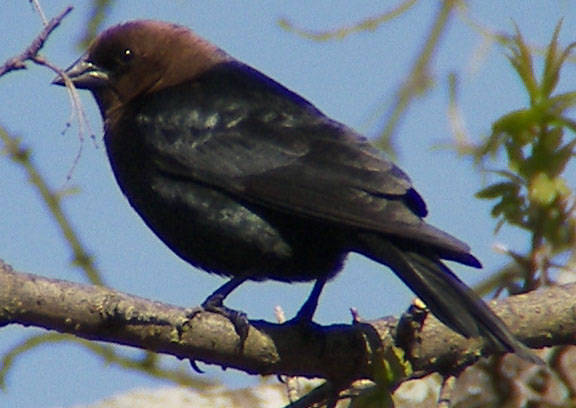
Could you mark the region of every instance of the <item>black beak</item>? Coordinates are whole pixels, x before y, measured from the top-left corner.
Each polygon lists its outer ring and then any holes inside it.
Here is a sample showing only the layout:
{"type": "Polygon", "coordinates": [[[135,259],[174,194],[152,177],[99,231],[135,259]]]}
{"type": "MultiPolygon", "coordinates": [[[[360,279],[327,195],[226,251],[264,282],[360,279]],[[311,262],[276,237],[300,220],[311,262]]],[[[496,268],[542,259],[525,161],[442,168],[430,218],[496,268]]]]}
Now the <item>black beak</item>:
{"type": "MultiPolygon", "coordinates": [[[[109,77],[106,70],[87,60],[87,56],[85,54],[71,66],[64,71],[67,76],[77,88],[84,89],[94,89],[105,85],[108,83],[109,77]]],[[[63,77],[59,75],[52,82],[52,84],[63,86],[66,85],[63,77]]]]}

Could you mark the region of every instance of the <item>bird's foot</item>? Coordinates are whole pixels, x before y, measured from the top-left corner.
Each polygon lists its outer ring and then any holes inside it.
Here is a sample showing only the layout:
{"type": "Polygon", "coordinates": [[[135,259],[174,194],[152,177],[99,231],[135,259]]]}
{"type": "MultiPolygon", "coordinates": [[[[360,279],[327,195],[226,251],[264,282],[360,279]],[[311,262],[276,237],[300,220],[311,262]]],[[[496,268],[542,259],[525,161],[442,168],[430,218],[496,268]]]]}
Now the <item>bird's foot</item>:
{"type": "Polygon", "coordinates": [[[235,330],[239,337],[239,340],[237,346],[237,352],[241,353],[244,347],[245,342],[248,336],[250,325],[246,313],[229,308],[223,305],[223,297],[220,295],[215,295],[207,298],[200,307],[196,307],[190,310],[187,315],[188,319],[192,319],[201,312],[212,312],[226,317],[233,325],[235,330]]]}
{"type": "Polygon", "coordinates": [[[315,336],[318,332],[318,325],[313,321],[313,317],[314,311],[303,307],[299,311],[293,318],[284,322],[284,325],[290,326],[298,330],[302,335],[307,336],[315,336]]]}

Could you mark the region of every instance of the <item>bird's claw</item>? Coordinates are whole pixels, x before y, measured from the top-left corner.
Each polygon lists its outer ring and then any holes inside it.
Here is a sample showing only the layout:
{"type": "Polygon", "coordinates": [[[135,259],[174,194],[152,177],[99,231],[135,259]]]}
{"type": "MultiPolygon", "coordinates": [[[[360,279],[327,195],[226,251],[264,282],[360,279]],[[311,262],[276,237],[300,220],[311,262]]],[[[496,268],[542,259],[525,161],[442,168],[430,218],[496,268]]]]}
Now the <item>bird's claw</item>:
{"type": "Polygon", "coordinates": [[[198,373],[199,374],[205,374],[205,371],[201,370],[197,364],[196,360],[192,359],[190,359],[189,362],[194,371],[198,373]]]}
{"type": "Polygon", "coordinates": [[[192,319],[201,312],[210,312],[218,314],[227,318],[233,325],[235,330],[239,337],[238,343],[235,350],[239,353],[243,351],[245,342],[248,336],[250,325],[246,313],[229,308],[223,305],[223,298],[220,296],[215,296],[213,297],[209,297],[200,307],[196,307],[190,310],[187,315],[188,319],[192,319]]]}

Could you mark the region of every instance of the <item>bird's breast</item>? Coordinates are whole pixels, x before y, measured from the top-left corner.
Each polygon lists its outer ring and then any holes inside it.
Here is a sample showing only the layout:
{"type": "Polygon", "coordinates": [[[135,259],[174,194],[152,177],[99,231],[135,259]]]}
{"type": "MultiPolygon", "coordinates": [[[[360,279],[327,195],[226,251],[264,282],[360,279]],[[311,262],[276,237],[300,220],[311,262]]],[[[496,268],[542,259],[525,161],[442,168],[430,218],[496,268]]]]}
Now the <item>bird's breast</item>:
{"type": "Polygon", "coordinates": [[[156,235],[180,257],[192,264],[213,273],[229,276],[248,274],[255,280],[272,279],[287,281],[305,281],[336,274],[341,267],[345,255],[338,234],[328,226],[301,219],[245,202],[215,187],[187,178],[165,173],[156,167],[154,159],[136,134],[125,132],[121,138],[106,134],[105,139],[110,162],[118,184],[132,206],[156,235]]]}

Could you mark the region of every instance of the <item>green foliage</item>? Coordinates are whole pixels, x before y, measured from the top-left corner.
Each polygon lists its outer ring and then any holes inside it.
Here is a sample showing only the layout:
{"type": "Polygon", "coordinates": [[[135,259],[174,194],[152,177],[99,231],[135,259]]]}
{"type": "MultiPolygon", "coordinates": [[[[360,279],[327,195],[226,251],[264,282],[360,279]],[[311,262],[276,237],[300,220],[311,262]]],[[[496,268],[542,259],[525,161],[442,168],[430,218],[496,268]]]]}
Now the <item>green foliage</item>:
{"type": "Polygon", "coordinates": [[[576,105],[576,92],[553,94],[559,82],[561,68],[576,46],[576,42],[562,50],[557,41],[562,24],[558,24],[551,41],[546,50],[541,78],[537,78],[534,68],[533,55],[518,29],[514,40],[509,46],[508,59],[521,79],[529,98],[528,107],[505,114],[494,123],[491,134],[484,143],[476,148],[473,154],[477,162],[485,166],[488,160],[494,161],[499,154],[504,153],[507,167],[491,171],[496,177],[495,181],[477,193],[478,198],[496,201],[491,214],[498,219],[498,228],[506,224],[518,227],[531,234],[532,246],[528,258],[544,253],[552,256],[568,251],[573,251],[576,244],[576,232],[575,197],[565,178],[570,159],[576,155],[576,122],[568,116],[568,111],[576,105]]]}
{"type": "Polygon", "coordinates": [[[373,348],[367,340],[366,344],[371,353],[372,361],[373,378],[375,385],[366,389],[353,399],[350,404],[350,408],[391,408],[395,406],[392,398],[393,391],[400,381],[410,377],[413,373],[413,369],[410,363],[406,358],[404,350],[395,346],[384,349],[380,347],[373,348]]]}

